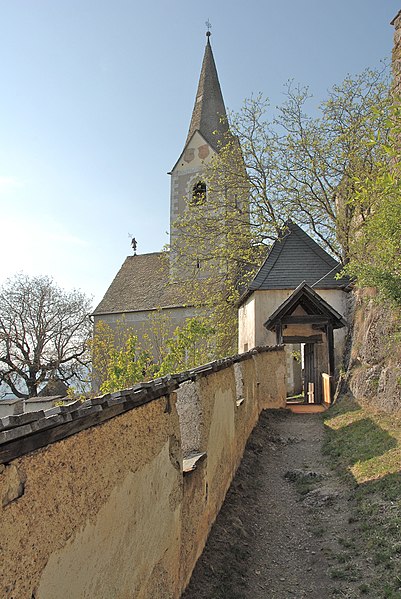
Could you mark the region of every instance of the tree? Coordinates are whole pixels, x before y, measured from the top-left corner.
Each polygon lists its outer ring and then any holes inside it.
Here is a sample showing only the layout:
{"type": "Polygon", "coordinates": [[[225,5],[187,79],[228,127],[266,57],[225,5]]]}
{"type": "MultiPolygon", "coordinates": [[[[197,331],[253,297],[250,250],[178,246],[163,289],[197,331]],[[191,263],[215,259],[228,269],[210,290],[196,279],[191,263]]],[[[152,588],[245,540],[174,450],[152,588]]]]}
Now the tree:
{"type": "Polygon", "coordinates": [[[277,239],[289,218],[297,223],[329,251],[345,263],[349,255],[350,240],[355,222],[369,211],[369,206],[350,202],[355,192],[355,178],[372,177],[377,169],[377,147],[371,139],[386,139],[388,134],[389,84],[386,68],[379,70],[368,69],[355,78],[347,77],[342,84],[334,86],[320,105],[316,117],[306,112],[311,96],[307,88],[287,84],[285,104],[277,108],[276,116],[268,114],[269,102],[260,96],[245,100],[241,112],[230,115],[230,130],[220,143],[219,152],[205,168],[204,176],[207,192],[203,202],[188,202],[186,211],[175,224],[179,241],[172,249],[177,263],[185,274],[180,282],[188,302],[208,310],[216,337],[216,356],[234,351],[236,341],[237,301],[266,255],[273,240],[277,239]]]}
{"type": "Polygon", "coordinates": [[[288,86],[287,100],[278,112],[277,123],[285,133],[278,141],[279,156],[277,173],[278,179],[278,197],[294,221],[307,228],[316,239],[343,262],[347,262],[354,221],[359,219],[360,215],[350,201],[355,192],[354,179],[374,176],[377,160],[377,146],[371,143],[372,139],[386,139],[388,135],[388,115],[391,104],[391,97],[389,93],[389,77],[387,69],[377,70],[367,69],[354,78],[348,76],[340,85],[336,85],[329,91],[327,99],[319,105],[319,117],[313,118],[305,113],[304,108],[309,97],[308,90],[288,86]]]}
{"type": "Polygon", "coordinates": [[[150,317],[151,330],[157,336],[157,356],[155,351],[154,336],[146,334],[141,343],[126,323],[124,318],[118,321],[114,328],[102,321],[97,323],[90,345],[92,353],[94,387],[104,393],[130,387],[136,383],[197,366],[211,359],[212,353],[211,341],[213,332],[207,321],[201,318],[188,318],[184,324],[178,327],[172,332],[172,324],[167,315],[160,312],[150,317]]]}
{"type": "Polygon", "coordinates": [[[98,389],[103,393],[111,392],[130,387],[134,384],[152,377],[155,370],[155,366],[149,353],[140,346],[137,336],[132,333],[124,318],[117,322],[115,329],[103,321],[97,323],[93,333],[93,337],[89,344],[92,356],[92,385],[94,390],[98,389]]]}
{"type": "MultiPolygon", "coordinates": [[[[269,102],[260,96],[246,100],[241,111],[230,116],[230,129],[240,142],[249,185],[251,223],[254,237],[263,244],[276,238],[279,229],[289,218],[306,229],[320,243],[341,260],[346,260],[349,246],[349,234],[354,216],[353,210],[348,201],[354,193],[353,179],[372,175],[376,166],[376,145],[368,142],[374,139],[386,140],[388,133],[388,113],[391,102],[388,71],[385,67],[378,70],[367,69],[354,78],[349,76],[340,84],[328,91],[327,99],[318,105],[316,117],[307,108],[313,97],[307,88],[288,83],[286,87],[286,100],[277,110],[275,115],[268,116],[269,102]]],[[[226,169],[230,163],[230,149],[221,151],[221,169],[226,169]]]]}
{"type": "Polygon", "coordinates": [[[167,351],[163,360],[158,368],[157,376],[162,376],[169,373],[176,373],[208,362],[213,354],[213,335],[214,331],[206,319],[200,318],[188,318],[184,325],[176,328],[172,337],[166,341],[167,351]]]}
{"type": "Polygon", "coordinates": [[[81,380],[88,377],[89,354],[87,350],[87,341],[90,335],[91,325],[89,318],[90,308],[90,300],[82,293],[78,291],[67,292],[56,285],[52,279],[46,276],[30,276],[19,274],[4,283],[0,290],[0,383],[5,383],[18,398],[36,397],[40,389],[47,381],[57,378],[67,383],[73,380],[81,380]]]}
{"type": "Polygon", "coordinates": [[[389,120],[390,136],[388,140],[372,140],[376,147],[377,160],[374,177],[356,178],[354,182],[355,193],[348,203],[366,216],[355,223],[350,250],[350,260],[346,268],[347,273],[356,278],[359,286],[376,287],[379,292],[379,298],[388,300],[401,307],[401,171],[400,150],[401,128],[401,105],[399,101],[395,101],[389,120]]]}

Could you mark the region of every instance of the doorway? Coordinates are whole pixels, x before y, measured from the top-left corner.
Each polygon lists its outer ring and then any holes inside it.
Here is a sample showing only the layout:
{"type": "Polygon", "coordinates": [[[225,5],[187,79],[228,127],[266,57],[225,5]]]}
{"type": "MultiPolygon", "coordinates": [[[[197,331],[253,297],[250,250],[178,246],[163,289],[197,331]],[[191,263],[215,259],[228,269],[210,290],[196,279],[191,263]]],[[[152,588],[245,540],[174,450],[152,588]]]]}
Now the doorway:
{"type": "Polygon", "coordinates": [[[287,403],[294,404],[321,404],[321,388],[318,364],[318,344],[303,342],[296,345],[288,346],[287,363],[287,403]]]}
{"type": "Polygon", "coordinates": [[[303,362],[304,366],[303,371],[303,381],[304,403],[316,403],[317,392],[316,383],[317,385],[316,374],[316,363],[315,344],[311,343],[303,343],[303,362]]]}

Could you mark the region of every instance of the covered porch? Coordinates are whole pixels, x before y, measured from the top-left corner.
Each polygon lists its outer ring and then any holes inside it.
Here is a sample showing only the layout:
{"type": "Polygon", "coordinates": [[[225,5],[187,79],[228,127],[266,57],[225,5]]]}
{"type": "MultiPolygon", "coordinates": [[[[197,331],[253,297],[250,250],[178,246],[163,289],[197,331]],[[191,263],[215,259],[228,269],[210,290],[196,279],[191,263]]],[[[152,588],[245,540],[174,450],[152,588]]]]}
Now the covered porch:
{"type": "Polygon", "coordinates": [[[317,404],[330,403],[332,396],[333,378],[335,371],[335,351],[333,330],[346,326],[346,320],[304,281],[294,291],[269,317],[264,324],[267,330],[275,333],[277,345],[285,344],[287,353],[289,403],[300,404],[317,404]]]}

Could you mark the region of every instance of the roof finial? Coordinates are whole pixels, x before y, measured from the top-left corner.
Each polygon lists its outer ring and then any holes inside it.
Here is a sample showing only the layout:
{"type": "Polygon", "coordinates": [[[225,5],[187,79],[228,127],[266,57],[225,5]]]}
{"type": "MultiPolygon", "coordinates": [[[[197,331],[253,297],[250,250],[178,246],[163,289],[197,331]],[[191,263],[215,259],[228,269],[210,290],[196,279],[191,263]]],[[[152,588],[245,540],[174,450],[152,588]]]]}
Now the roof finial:
{"type": "Polygon", "coordinates": [[[209,18],[205,23],[205,24],[207,28],[206,36],[207,36],[209,42],[209,39],[211,35],[211,30],[212,26],[209,20],[209,18]]]}

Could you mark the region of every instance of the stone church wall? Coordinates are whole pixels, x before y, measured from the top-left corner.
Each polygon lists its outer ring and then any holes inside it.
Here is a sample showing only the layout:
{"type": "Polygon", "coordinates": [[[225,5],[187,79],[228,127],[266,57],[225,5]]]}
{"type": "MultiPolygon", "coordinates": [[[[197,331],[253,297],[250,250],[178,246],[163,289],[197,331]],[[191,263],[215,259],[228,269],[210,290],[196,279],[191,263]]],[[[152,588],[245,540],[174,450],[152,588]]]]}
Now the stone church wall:
{"type": "Polygon", "coordinates": [[[90,599],[177,599],[187,583],[243,453],[246,441],[263,407],[285,405],[285,369],[281,367],[283,348],[259,349],[109,395],[41,412],[8,417],[0,420],[0,474],[2,563],[0,574],[0,596],[5,599],[65,599],[84,597],[90,599]],[[186,459],[196,451],[200,458],[194,471],[185,470],[186,459]],[[186,403],[189,413],[184,418],[186,403]]]}

